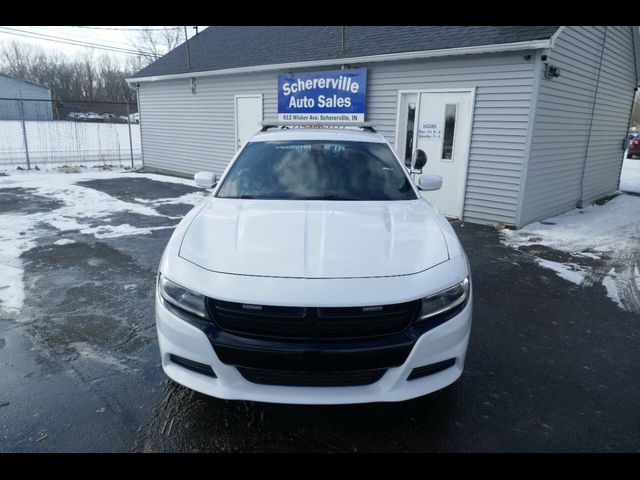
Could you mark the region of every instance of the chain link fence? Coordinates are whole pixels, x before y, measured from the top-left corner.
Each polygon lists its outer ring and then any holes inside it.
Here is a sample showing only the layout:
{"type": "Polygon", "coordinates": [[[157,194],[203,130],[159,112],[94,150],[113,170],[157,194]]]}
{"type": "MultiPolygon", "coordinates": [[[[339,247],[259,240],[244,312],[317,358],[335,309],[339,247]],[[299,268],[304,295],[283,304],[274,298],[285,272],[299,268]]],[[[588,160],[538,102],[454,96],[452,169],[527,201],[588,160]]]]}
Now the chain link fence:
{"type": "Polygon", "coordinates": [[[23,169],[49,169],[65,166],[79,167],[90,166],[118,166],[136,168],[142,165],[142,155],[139,118],[136,103],[118,102],[91,102],[75,100],[48,100],[20,98],[0,98],[0,170],[23,169]]]}

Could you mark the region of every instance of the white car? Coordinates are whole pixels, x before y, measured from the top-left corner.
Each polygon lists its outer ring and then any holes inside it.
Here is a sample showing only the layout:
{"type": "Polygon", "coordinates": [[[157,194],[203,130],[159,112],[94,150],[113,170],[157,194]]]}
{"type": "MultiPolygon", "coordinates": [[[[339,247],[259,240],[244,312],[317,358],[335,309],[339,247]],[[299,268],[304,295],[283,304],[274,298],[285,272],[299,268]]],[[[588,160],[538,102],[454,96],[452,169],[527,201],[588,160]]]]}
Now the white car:
{"type": "MultiPolygon", "coordinates": [[[[405,400],[430,393],[454,382],[462,374],[472,321],[472,292],[469,262],[449,222],[418,191],[440,189],[442,177],[422,175],[416,185],[386,140],[370,128],[271,128],[265,125],[236,155],[218,182],[214,173],[200,172],[195,177],[197,186],[214,188],[211,198],[187,214],[172,235],[160,262],[156,295],[156,322],[163,369],[171,379],[196,391],[219,398],[295,404],[342,404],[405,400]]],[[[417,150],[414,168],[421,169],[427,157],[417,150]]]]}
{"type": "Polygon", "coordinates": [[[101,120],[103,119],[101,115],[97,113],[93,112],[88,112],[83,118],[86,120],[101,120]]]}

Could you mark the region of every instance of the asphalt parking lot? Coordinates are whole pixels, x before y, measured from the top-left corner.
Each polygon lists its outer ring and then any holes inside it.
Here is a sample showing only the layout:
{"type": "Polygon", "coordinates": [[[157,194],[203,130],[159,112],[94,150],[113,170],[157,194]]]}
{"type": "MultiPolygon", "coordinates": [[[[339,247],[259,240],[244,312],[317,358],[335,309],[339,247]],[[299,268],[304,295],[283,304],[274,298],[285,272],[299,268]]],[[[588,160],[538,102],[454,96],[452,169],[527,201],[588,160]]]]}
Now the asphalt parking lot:
{"type": "MultiPolygon", "coordinates": [[[[36,237],[20,257],[24,268],[24,306],[17,312],[0,311],[0,452],[104,451],[115,452],[358,452],[391,451],[442,452],[454,451],[509,452],[640,451],[640,315],[622,310],[608,298],[602,284],[580,288],[536,264],[529,253],[503,246],[496,228],[456,222],[455,226],[472,265],[475,300],[474,318],[465,371],[456,384],[428,396],[402,403],[341,406],[294,406],[219,400],[201,395],[168,381],[160,367],[154,320],[154,282],[159,259],[176,223],[193,205],[179,200],[199,191],[185,184],[169,183],[132,176],[83,181],[78,185],[122,201],[151,207],[161,215],[122,210],[85,221],[87,231],[67,229],[63,237],[59,229],[43,222],[36,237]],[[126,235],[104,234],[118,231],[123,224],[132,231],[126,235]]],[[[63,208],[62,202],[28,188],[0,187],[0,214],[33,215],[63,208]]],[[[560,253],[548,251],[550,261],[560,253]]]]}

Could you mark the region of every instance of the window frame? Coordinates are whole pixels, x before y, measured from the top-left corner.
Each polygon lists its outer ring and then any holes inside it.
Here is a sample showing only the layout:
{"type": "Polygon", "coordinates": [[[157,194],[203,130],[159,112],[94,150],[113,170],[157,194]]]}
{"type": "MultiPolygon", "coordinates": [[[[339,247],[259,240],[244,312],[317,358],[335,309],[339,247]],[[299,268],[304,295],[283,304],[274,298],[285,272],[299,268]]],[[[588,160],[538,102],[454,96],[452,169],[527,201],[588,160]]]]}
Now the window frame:
{"type": "Polygon", "coordinates": [[[442,135],[440,150],[439,160],[442,162],[447,162],[454,163],[455,146],[456,130],[458,122],[457,121],[457,117],[459,110],[459,102],[452,103],[444,102],[443,106],[442,135]],[[446,111],[449,105],[455,105],[454,126],[451,147],[451,158],[447,159],[443,158],[444,152],[444,146],[446,126],[446,111]]]}

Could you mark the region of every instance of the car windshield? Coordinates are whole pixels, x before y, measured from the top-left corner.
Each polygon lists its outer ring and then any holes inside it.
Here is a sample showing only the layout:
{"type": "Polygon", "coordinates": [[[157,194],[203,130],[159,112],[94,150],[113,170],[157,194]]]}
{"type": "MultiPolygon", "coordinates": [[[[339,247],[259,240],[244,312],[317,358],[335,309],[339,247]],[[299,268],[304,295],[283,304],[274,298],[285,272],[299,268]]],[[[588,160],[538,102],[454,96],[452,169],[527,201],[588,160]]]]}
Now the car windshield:
{"type": "Polygon", "coordinates": [[[417,198],[409,179],[387,145],[383,143],[339,141],[306,141],[274,141],[249,143],[240,154],[217,193],[217,197],[230,198],[309,200],[410,200],[417,198]]]}

